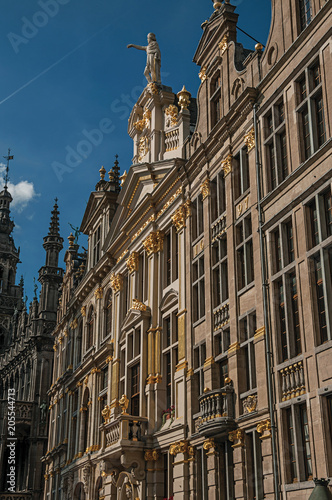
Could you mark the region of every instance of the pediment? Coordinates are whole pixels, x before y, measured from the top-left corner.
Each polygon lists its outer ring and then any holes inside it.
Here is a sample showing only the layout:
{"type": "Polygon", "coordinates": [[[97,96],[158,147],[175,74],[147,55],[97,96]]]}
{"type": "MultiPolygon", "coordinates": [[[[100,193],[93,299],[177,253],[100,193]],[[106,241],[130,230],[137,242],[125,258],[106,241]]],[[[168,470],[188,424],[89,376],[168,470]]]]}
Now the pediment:
{"type": "Polygon", "coordinates": [[[129,330],[139,323],[140,321],[145,320],[149,320],[151,316],[151,309],[147,306],[146,305],[146,310],[141,310],[130,308],[125,317],[121,326],[121,332],[125,332],[129,330]]]}
{"type": "Polygon", "coordinates": [[[160,310],[163,312],[173,306],[177,304],[178,300],[178,292],[173,289],[170,289],[165,295],[161,301],[160,306],[160,310]]]}

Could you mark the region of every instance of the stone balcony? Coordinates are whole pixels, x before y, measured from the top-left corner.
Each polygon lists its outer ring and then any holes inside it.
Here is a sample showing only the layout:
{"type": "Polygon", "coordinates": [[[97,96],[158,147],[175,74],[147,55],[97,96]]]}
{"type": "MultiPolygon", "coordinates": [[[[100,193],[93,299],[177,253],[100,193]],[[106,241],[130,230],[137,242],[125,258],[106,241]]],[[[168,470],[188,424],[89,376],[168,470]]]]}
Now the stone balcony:
{"type": "Polygon", "coordinates": [[[103,431],[103,437],[102,448],[107,449],[107,451],[114,451],[128,446],[140,448],[144,447],[145,437],[147,430],[148,418],[144,417],[134,416],[126,414],[121,414],[114,420],[110,422],[106,422],[100,427],[103,431]]]}
{"type": "Polygon", "coordinates": [[[199,397],[200,413],[196,421],[196,431],[205,436],[221,437],[226,432],[230,431],[235,427],[234,420],[234,388],[230,385],[226,385],[225,387],[214,390],[205,390],[204,394],[199,397]]]}
{"type": "Polygon", "coordinates": [[[214,331],[215,331],[223,327],[228,324],[230,320],[229,309],[229,305],[228,303],[224,305],[213,311],[213,323],[214,331]]]}
{"type": "Polygon", "coordinates": [[[303,365],[303,361],[301,360],[280,370],[281,386],[282,397],[281,400],[284,401],[300,396],[306,393],[305,381],[304,374],[303,365]]]}
{"type": "Polygon", "coordinates": [[[211,225],[211,236],[212,242],[213,242],[218,239],[222,238],[222,237],[226,231],[226,216],[224,215],[211,225]]]}

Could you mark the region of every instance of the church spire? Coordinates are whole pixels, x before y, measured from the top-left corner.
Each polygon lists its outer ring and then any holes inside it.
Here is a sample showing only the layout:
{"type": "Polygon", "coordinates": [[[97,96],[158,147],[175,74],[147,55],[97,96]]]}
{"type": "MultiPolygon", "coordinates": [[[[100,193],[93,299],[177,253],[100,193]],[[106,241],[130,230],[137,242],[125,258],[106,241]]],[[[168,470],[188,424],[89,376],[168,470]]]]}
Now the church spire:
{"type": "Polygon", "coordinates": [[[38,280],[41,284],[39,309],[41,318],[48,320],[55,321],[56,317],[56,312],[58,301],[58,292],[59,286],[62,280],[63,270],[58,267],[59,254],[63,247],[63,239],[60,235],[59,230],[59,212],[56,197],[54,206],[51,214],[51,218],[48,235],[44,237],[44,241],[43,246],[46,252],[46,263],[39,271],[39,276],[38,280]]]}
{"type": "Polygon", "coordinates": [[[10,204],[13,200],[11,195],[8,191],[9,171],[9,161],[13,160],[14,156],[10,154],[10,149],[8,149],[8,155],[4,157],[7,161],[4,178],[4,189],[0,193],[0,234],[10,235],[14,227],[14,222],[10,218],[10,204]]]}

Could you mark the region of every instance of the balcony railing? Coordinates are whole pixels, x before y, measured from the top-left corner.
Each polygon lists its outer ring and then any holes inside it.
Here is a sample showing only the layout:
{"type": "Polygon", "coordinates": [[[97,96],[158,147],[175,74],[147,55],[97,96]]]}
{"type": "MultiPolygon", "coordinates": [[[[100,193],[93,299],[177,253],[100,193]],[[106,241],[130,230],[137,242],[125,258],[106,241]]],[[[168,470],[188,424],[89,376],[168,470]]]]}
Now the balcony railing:
{"type": "Polygon", "coordinates": [[[146,432],[147,425],[148,419],[145,417],[139,417],[123,414],[121,414],[117,419],[109,423],[104,424],[104,428],[105,442],[104,446],[109,447],[118,443],[121,441],[125,440],[133,442],[139,442],[144,441],[144,436],[146,432]]]}
{"type": "Polygon", "coordinates": [[[213,242],[217,239],[221,238],[226,231],[226,216],[224,215],[217,221],[211,226],[211,234],[212,242],[213,242]]]}
{"type": "Polygon", "coordinates": [[[214,331],[218,330],[224,326],[229,323],[230,318],[229,313],[229,304],[225,304],[218,309],[214,311],[214,331]]]}
{"type": "Polygon", "coordinates": [[[233,397],[234,389],[230,384],[217,390],[206,390],[206,392],[198,398],[200,406],[200,415],[197,424],[197,429],[199,433],[206,435],[216,435],[233,428],[234,420],[234,404],[233,397]]]}
{"type": "Polygon", "coordinates": [[[282,378],[281,382],[282,388],[282,401],[288,400],[306,393],[304,374],[303,367],[303,362],[299,361],[279,371],[282,378]]]}

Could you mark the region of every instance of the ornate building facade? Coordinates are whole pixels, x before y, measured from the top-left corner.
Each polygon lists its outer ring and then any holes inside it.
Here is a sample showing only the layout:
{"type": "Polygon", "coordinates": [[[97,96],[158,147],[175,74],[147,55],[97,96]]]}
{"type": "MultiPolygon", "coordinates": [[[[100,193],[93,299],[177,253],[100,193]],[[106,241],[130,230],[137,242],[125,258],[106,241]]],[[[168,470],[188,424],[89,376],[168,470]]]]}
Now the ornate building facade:
{"type": "Polygon", "coordinates": [[[56,323],[56,313],[59,297],[59,287],[62,281],[63,271],[58,265],[58,257],[63,241],[59,234],[58,207],[56,203],[52,212],[50,228],[43,245],[46,252],[46,262],[39,272],[41,287],[39,303],[36,294],[27,311],[22,278],[19,286],[15,285],[16,267],[19,260],[19,251],[15,247],[12,232],[14,224],[10,218],[10,205],[12,198],[6,187],[0,194],[0,268],[1,278],[0,311],[1,322],[0,387],[0,498],[4,500],[16,499],[39,500],[43,497],[44,481],[44,473],[41,458],[47,450],[48,427],[47,416],[47,391],[51,383],[53,356],[53,341],[51,333],[56,323]]]}
{"type": "Polygon", "coordinates": [[[107,181],[105,168],[100,169],[100,178],[86,208],[80,230],[89,238],[88,251],[81,253],[71,234],[65,258],[66,268],[54,337],[54,368],[49,407],[50,427],[48,449],[43,458],[46,467],[44,500],[195,499],[308,499],[313,489],[313,478],[332,476],[332,367],[331,278],[332,218],[330,153],[331,139],[331,54],[331,2],[320,0],[273,0],[271,29],[265,50],[257,43],[255,51],[246,50],[236,40],[237,13],[229,1],[214,2],[214,13],[202,24],[203,33],[194,57],[201,81],[196,101],[184,87],[176,94],[168,87],[150,82],[134,106],[127,129],[135,147],[132,167],[120,177],[117,159],[107,181]]]}

